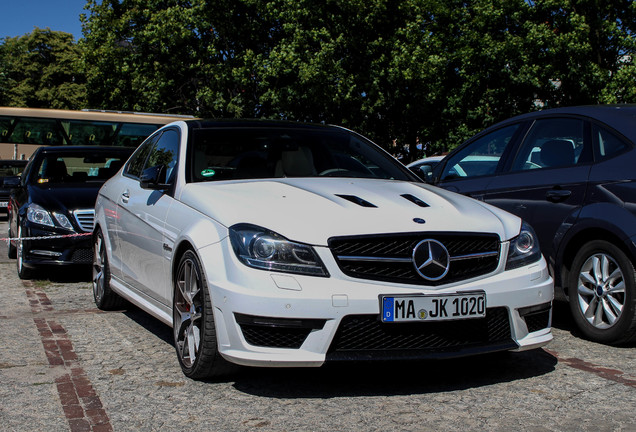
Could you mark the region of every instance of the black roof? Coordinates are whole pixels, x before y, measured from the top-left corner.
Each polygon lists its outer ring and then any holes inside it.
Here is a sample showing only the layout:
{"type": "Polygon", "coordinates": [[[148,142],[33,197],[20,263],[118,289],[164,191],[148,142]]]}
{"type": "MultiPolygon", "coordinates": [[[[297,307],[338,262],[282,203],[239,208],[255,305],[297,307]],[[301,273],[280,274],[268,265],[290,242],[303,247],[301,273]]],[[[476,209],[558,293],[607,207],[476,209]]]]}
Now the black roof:
{"type": "Polygon", "coordinates": [[[601,122],[614,129],[622,134],[633,142],[636,142],[636,104],[619,104],[617,105],[595,105],[563,107],[548,109],[533,112],[516,116],[498,123],[484,130],[484,132],[498,128],[504,125],[522,120],[530,120],[543,117],[564,116],[571,116],[584,117],[601,122]]]}
{"type": "Polygon", "coordinates": [[[297,122],[284,120],[260,119],[198,119],[194,120],[185,120],[190,128],[275,128],[308,129],[345,129],[338,126],[310,123],[297,122]]]}

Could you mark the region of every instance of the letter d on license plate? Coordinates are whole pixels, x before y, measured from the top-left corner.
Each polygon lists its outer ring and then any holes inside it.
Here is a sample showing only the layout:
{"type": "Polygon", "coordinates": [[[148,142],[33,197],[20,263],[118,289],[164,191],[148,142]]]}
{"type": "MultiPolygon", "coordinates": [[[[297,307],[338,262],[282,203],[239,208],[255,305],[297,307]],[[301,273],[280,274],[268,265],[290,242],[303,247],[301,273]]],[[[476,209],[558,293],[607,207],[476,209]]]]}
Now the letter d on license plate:
{"type": "Polygon", "coordinates": [[[426,295],[414,296],[381,296],[382,322],[437,321],[476,318],[486,317],[486,297],[483,291],[466,293],[431,296],[426,295]]]}

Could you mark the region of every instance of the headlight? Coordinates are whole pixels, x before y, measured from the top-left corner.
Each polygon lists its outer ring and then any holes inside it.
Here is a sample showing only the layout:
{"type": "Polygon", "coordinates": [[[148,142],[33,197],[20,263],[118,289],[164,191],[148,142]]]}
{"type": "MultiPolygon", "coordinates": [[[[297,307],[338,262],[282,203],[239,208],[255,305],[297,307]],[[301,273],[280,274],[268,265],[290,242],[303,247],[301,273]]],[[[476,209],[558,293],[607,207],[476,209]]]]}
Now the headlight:
{"type": "Polygon", "coordinates": [[[230,238],[233,249],[240,261],[250,267],[266,270],[317,276],[328,277],[329,274],[316,253],[311,246],[290,241],[276,233],[257,226],[246,224],[238,224],[230,228],[230,238]]]}
{"type": "Polygon", "coordinates": [[[36,204],[30,204],[27,210],[27,220],[33,223],[39,224],[47,226],[54,227],[55,226],[49,212],[40,206],[36,204]]]}
{"type": "Polygon", "coordinates": [[[514,269],[540,260],[541,256],[541,253],[537,237],[534,231],[527,223],[523,222],[521,228],[519,235],[511,240],[507,259],[506,270],[514,269]]]}
{"type": "Polygon", "coordinates": [[[55,227],[54,219],[57,223],[57,225],[65,229],[73,231],[74,229],[67,216],[60,213],[53,213],[53,218],[50,212],[46,210],[42,207],[36,204],[30,204],[27,210],[27,220],[34,223],[51,227],[55,227]]]}
{"type": "Polygon", "coordinates": [[[54,213],[54,216],[59,225],[64,228],[68,230],[73,230],[73,227],[66,215],[58,213],[54,213]]]}

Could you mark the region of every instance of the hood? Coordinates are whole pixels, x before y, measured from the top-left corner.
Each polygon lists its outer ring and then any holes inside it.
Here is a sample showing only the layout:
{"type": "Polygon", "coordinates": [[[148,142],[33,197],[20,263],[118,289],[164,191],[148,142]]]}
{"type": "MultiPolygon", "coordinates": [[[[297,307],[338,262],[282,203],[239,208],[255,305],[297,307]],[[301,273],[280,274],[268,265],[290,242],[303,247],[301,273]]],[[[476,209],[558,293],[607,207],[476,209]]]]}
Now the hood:
{"type": "Polygon", "coordinates": [[[250,180],[235,182],[188,183],[181,193],[180,200],[185,204],[209,216],[228,227],[238,223],[249,223],[269,229],[291,240],[316,245],[326,245],[329,237],[371,234],[437,231],[460,231],[497,233],[503,241],[515,236],[519,233],[521,223],[519,218],[489,205],[464,196],[425,184],[372,179],[312,178],[293,179],[287,178],[272,180],[250,180]]]}
{"type": "Polygon", "coordinates": [[[61,184],[53,186],[39,185],[28,185],[30,202],[37,204],[50,211],[72,211],[78,209],[90,209],[94,208],[99,189],[102,185],[101,183],[93,184],[61,184]]]}

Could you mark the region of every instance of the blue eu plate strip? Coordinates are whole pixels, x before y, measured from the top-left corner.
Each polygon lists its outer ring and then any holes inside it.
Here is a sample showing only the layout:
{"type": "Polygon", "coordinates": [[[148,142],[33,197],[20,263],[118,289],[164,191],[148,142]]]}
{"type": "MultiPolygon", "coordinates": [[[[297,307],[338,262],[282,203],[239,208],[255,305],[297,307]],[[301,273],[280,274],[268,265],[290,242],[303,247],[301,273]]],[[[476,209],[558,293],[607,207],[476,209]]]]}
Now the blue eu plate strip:
{"type": "Polygon", "coordinates": [[[394,298],[392,297],[384,297],[383,300],[383,321],[388,322],[393,322],[394,320],[394,298]]]}

